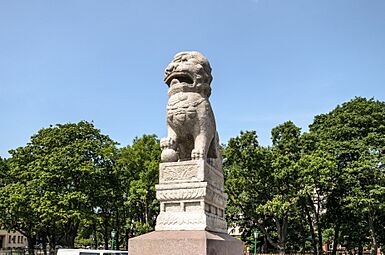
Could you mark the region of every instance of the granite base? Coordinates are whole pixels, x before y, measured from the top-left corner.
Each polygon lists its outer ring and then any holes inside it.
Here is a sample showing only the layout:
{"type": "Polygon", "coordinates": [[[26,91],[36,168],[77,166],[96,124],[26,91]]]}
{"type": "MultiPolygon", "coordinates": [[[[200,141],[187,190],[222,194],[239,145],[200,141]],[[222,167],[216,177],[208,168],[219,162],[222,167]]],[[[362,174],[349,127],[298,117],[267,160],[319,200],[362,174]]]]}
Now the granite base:
{"type": "Polygon", "coordinates": [[[227,234],[205,231],[155,231],[130,239],[129,242],[129,255],[243,255],[243,242],[227,234]]]}

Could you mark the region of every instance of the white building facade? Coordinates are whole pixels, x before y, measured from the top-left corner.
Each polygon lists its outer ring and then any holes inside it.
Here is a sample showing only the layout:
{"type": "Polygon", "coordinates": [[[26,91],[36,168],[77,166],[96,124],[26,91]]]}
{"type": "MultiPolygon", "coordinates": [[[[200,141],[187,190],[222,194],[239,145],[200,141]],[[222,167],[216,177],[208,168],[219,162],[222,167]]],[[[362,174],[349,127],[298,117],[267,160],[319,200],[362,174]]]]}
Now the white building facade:
{"type": "Polygon", "coordinates": [[[28,246],[27,239],[27,238],[20,233],[16,231],[11,231],[9,232],[5,230],[0,230],[0,249],[19,248],[23,248],[27,246],[28,246]]]}

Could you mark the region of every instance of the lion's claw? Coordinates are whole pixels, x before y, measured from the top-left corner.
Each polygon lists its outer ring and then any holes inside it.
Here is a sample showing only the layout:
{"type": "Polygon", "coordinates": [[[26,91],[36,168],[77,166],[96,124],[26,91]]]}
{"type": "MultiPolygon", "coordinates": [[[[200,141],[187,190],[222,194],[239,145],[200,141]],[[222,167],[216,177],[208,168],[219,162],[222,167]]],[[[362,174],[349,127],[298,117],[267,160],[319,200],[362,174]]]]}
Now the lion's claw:
{"type": "Polygon", "coordinates": [[[205,158],[205,152],[203,150],[197,149],[193,149],[191,155],[191,159],[194,160],[200,160],[205,158]]]}
{"type": "Polygon", "coordinates": [[[162,138],[160,142],[160,144],[161,150],[170,149],[174,149],[174,150],[176,149],[176,145],[175,141],[171,138],[162,138]]]}

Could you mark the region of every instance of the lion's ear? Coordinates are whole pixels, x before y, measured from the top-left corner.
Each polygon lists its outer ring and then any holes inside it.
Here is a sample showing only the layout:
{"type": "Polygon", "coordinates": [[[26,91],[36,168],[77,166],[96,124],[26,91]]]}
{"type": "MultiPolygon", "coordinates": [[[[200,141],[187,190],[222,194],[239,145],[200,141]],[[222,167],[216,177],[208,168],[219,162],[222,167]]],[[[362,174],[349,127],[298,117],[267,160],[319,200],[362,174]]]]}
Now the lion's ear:
{"type": "Polygon", "coordinates": [[[213,79],[213,76],[210,74],[208,80],[208,82],[210,85],[213,79]]]}
{"type": "Polygon", "coordinates": [[[211,87],[208,87],[207,90],[206,94],[208,98],[210,97],[211,93],[211,87]]]}

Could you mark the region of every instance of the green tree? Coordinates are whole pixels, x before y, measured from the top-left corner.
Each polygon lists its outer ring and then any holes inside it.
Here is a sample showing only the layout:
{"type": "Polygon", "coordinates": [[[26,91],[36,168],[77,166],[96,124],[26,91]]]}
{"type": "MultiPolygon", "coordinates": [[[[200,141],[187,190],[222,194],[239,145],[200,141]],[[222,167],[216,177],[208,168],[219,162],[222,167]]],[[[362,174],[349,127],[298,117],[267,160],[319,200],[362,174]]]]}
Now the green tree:
{"type": "Polygon", "coordinates": [[[265,200],[265,195],[268,191],[268,182],[270,167],[271,154],[269,150],[259,146],[256,133],[255,131],[240,132],[240,136],[230,139],[225,149],[224,158],[225,191],[228,197],[226,212],[226,216],[228,224],[239,227],[242,233],[242,240],[250,242],[249,237],[253,236],[253,233],[257,228],[262,229],[264,222],[264,217],[257,209],[258,203],[265,200]]]}
{"type": "MultiPolygon", "coordinates": [[[[310,127],[310,131],[317,139],[317,146],[335,157],[336,161],[336,174],[332,175],[333,187],[328,197],[327,216],[334,230],[334,247],[333,251],[335,255],[337,243],[348,237],[356,226],[365,225],[369,227],[366,235],[370,236],[372,250],[374,254],[379,244],[379,235],[376,227],[380,221],[384,206],[385,189],[383,165],[384,161],[385,139],[385,103],[371,99],[358,97],[337,107],[329,113],[316,116],[313,123],[310,127]],[[357,220],[361,219],[365,222],[351,222],[351,218],[345,216],[354,211],[357,220]],[[347,224],[353,224],[350,228],[347,224]],[[343,229],[348,232],[342,233],[343,229]]],[[[362,243],[365,235],[362,235],[358,243],[362,243]]]]}
{"type": "Polygon", "coordinates": [[[33,245],[37,241],[32,239],[39,235],[50,243],[50,247],[54,247],[58,241],[69,247],[74,247],[74,242],[81,220],[91,218],[95,209],[101,204],[94,204],[95,196],[99,196],[98,188],[106,181],[107,173],[113,170],[113,159],[116,152],[115,142],[95,128],[92,123],[82,121],[76,124],[60,124],[39,130],[27,145],[10,151],[11,156],[10,163],[10,177],[12,181],[6,188],[2,195],[7,198],[4,203],[8,211],[6,217],[11,218],[8,228],[18,230],[29,238],[29,243],[33,245]]]}
{"type": "Polygon", "coordinates": [[[296,166],[301,156],[301,144],[300,140],[301,136],[300,128],[296,127],[292,121],[288,121],[272,129],[272,162],[271,160],[272,168],[271,174],[273,183],[270,183],[270,192],[269,197],[265,204],[261,204],[260,207],[267,216],[271,217],[276,226],[277,238],[276,244],[272,243],[281,253],[284,253],[287,246],[288,231],[289,225],[294,224],[294,220],[299,213],[299,194],[301,187],[301,183],[298,181],[300,177],[300,172],[296,166]]]}
{"type": "Polygon", "coordinates": [[[135,138],[132,144],[120,149],[117,163],[120,173],[122,187],[123,209],[121,213],[125,217],[123,226],[126,230],[125,237],[127,238],[145,233],[154,229],[157,216],[159,212],[159,203],[156,198],[155,185],[158,181],[160,157],[161,150],[160,149],[159,141],[155,135],[144,135],[139,138],[135,138]]]}
{"type": "MultiPolygon", "coordinates": [[[[241,136],[230,139],[225,151],[224,171],[226,181],[224,186],[229,197],[227,211],[228,221],[242,227],[244,240],[257,228],[263,233],[266,238],[280,253],[284,253],[288,242],[288,238],[291,237],[291,246],[300,246],[292,242],[297,239],[295,231],[304,232],[306,229],[291,229],[291,235],[287,234],[291,224],[295,225],[295,220],[300,220],[299,214],[299,192],[300,186],[298,182],[299,176],[296,166],[301,154],[300,139],[300,129],[291,122],[286,122],[272,130],[273,147],[269,148],[259,147],[255,131],[241,132],[241,136]]],[[[300,227],[304,224],[296,224],[300,227]]]]}
{"type": "Polygon", "coordinates": [[[306,219],[309,227],[310,237],[314,254],[322,254],[324,241],[323,239],[324,217],[326,209],[327,199],[333,186],[332,178],[333,172],[335,169],[335,161],[333,156],[324,151],[318,149],[314,147],[314,137],[308,134],[304,134],[302,137],[302,154],[297,166],[299,174],[300,172],[299,181],[301,185],[300,196],[300,203],[302,210],[302,214],[306,219]]]}
{"type": "MultiPolygon", "coordinates": [[[[35,210],[34,205],[38,199],[38,191],[33,183],[26,180],[29,176],[29,174],[23,171],[17,172],[13,171],[13,167],[3,166],[3,170],[6,169],[7,171],[5,178],[2,183],[3,184],[0,188],[0,220],[2,227],[9,231],[18,231],[27,237],[29,253],[34,255],[34,249],[33,247],[36,242],[37,237],[42,229],[41,221],[37,220],[39,216],[37,211],[35,210]]],[[[7,163],[12,162],[10,158],[7,163]]]]}

